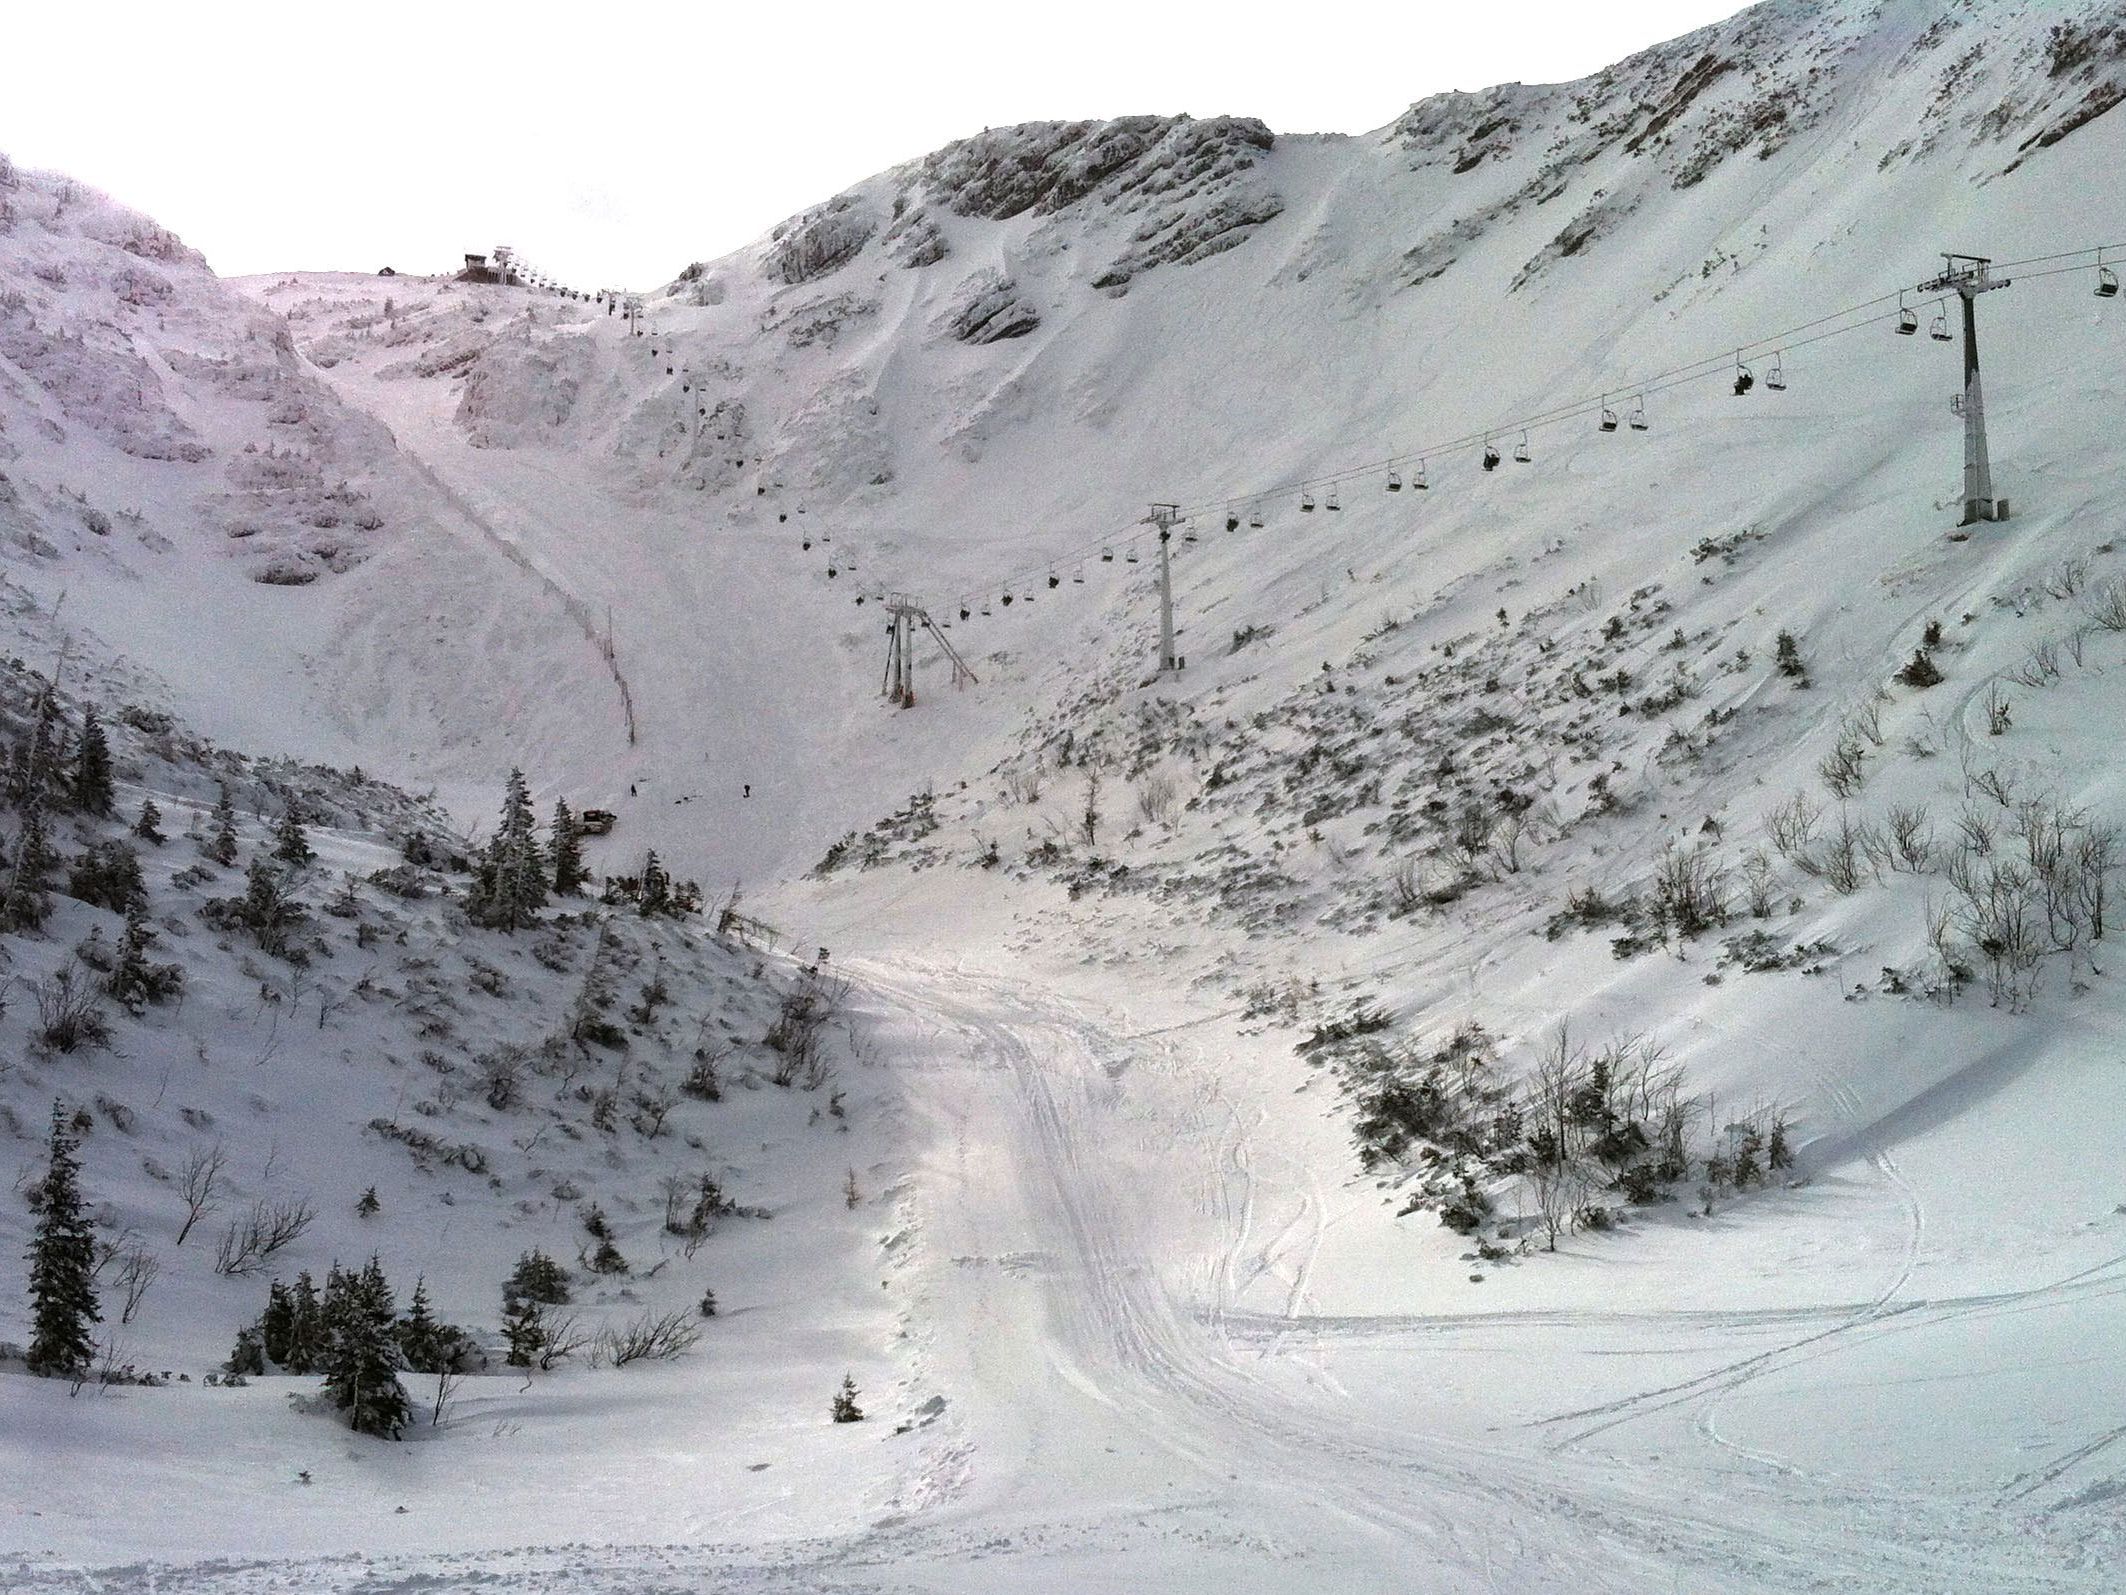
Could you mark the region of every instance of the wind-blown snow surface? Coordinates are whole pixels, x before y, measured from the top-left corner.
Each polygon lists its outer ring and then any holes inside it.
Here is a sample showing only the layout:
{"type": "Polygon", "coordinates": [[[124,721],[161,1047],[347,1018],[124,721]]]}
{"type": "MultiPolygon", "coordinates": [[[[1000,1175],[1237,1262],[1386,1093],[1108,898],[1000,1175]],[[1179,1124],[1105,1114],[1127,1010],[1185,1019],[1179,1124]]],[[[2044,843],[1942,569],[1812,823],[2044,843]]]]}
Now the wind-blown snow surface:
{"type": "MultiPolygon", "coordinates": [[[[2126,820],[2115,684],[2126,641],[2090,625],[2091,600],[2126,573],[2114,381],[2126,321],[2088,273],[2023,279],[1982,306],[1996,466],[2017,518],[1956,541],[1955,353],[1879,325],[1784,355],[1790,389],[1733,399],[1722,381],[1650,397],[1651,432],[1536,427],[1530,467],[1435,456],[1427,494],[1350,479],[1334,513],[1265,492],[1263,530],[1201,514],[1176,572],[1188,672],[1149,680],[1153,604],[1121,528],[1153,497],[1216,503],[1465,434],[1767,336],[1922,278],[1942,247],[2017,259],[2103,242],[2122,206],[2118,6],[1780,3],[1571,85],[1432,100],[1366,139],[1269,139],[1245,122],[999,131],[871,182],[653,296],[644,339],[589,304],[439,283],[306,276],[251,282],[345,406],[391,428],[427,535],[297,594],[253,588],[341,745],[479,814],[499,762],[623,815],[608,860],[650,842],[707,878],[760,884],[766,915],[859,976],[866,1046],[891,1066],[907,1180],[873,1218],[885,1300],[875,1423],[833,1431],[793,1377],[751,1429],[704,1402],[650,1465],[612,1429],[537,1475],[483,1432],[525,1420],[501,1393],[468,1406],[451,1490],[418,1491],[426,1460],[147,1392],[75,1410],[44,1386],[23,1467],[65,1437],[118,1512],[51,1490],[9,1523],[23,1585],[234,1589],[473,1583],[586,1588],[2101,1589],[2124,1549],[2122,1003],[2102,942],[2045,961],[2024,1010],[1918,1000],[1943,872],[1882,866],[1846,895],[1780,859],[1763,930],[1816,974],[1723,962],[1719,936],[1620,960],[1604,934],[1541,935],[1570,888],[1639,889],[1667,841],[1706,844],[1735,873],[1792,793],[1833,804],[1814,767],[1847,734],[1866,750],[1856,820],[1922,802],[1944,840],[1998,788],[2126,820]],[[1475,1019],[1522,1070],[1556,1029],[1651,1034],[1719,1104],[1784,1106],[1800,1148],[1791,1182],[1495,1262],[1402,1203],[1422,1169],[1359,1174],[1339,1079],[1293,1044],[1364,1000],[1421,1044],[1475,1019]],[[1398,903],[1396,867],[1435,863],[1443,813],[1501,787],[1534,800],[1525,855],[1442,908],[1398,903]],[[958,694],[926,653],[917,708],[890,714],[874,698],[883,633],[851,580],[979,611],[951,632],[982,681],[958,694]],[[188,1423],[223,1442],[199,1485],[120,1483],[127,1447],[188,1423]],[[1107,758],[1103,829],[1085,845],[1083,745],[1107,758]],[[1890,686],[1935,618],[1943,685],[1890,686]],[[1801,692],[1771,666],[1777,631],[1798,637],[1813,683],[1801,692]],[[331,1446],[331,1479],[303,1490],[294,1448],[331,1446]],[[852,829],[838,869],[797,880],[852,829]]],[[[214,714],[176,639],[129,650],[214,714]]]]}

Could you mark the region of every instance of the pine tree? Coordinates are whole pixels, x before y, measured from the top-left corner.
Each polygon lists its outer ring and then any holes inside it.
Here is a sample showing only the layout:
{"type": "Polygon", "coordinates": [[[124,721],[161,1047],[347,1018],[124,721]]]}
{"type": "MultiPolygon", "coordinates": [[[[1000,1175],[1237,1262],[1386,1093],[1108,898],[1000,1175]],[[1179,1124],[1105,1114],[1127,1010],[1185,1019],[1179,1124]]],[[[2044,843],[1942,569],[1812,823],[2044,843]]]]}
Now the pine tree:
{"type": "Polygon", "coordinates": [[[324,1389],[357,1432],[395,1439],[410,1415],[410,1402],[397,1376],[396,1309],[378,1259],[374,1256],[360,1272],[333,1270],[328,1279],[323,1310],[328,1329],[324,1389]]]}
{"type": "Polygon", "coordinates": [[[0,893],[0,929],[19,930],[41,926],[50,913],[49,874],[55,861],[45,830],[41,801],[33,797],[23,806],[20,830],[6,871],[4,893],[0,893]]]}
{"type": "Polygon", "coordinates": [[[284,810],[276,829],[273,857],[293,866],[300,866],[314,860],[315,854],[309,843],[296,806],[291,802],[284,810]]]}
{"type": "Polygon", "coordinates": [[[543,1314],[539,1304],[527,1298],[505,1296],[503,1331],[507,1348],[504,1362],[510,1366],[528,1368],[534,1366],[545,1347],[546,1338],[543,1314]]]}
{"type": "Polygon", "coordinates": [[[503,1288],[504,1308],[514,1301],[525,1301],[548,1305],[563,1305],[570,1301],[568,1273],[546,1253],[536,1248],[522,1256],[503,1288]]]}
{"type": "Polygon", "coordinates": [[[93,1230],[79,1187],[78,1143],[62,1105],[55,1099],[51,1121],[48,1171],[43,1184],[37,1225],[28,1254],[32,1336],[26,1360],[31,1373],[74,1378],[86,1372],[94,1349],[90,1327],[102,1320],[94,1283],[95,1253],[93,1230]]]}
{"type": "Polygon", "coordinates": [[[247,873],[246,891],[238,910],[238,917],[266,952],[277,955],[284,950],[289,934],[304,921],[305,911],[289,892],[285,866],[263,855],[253,859],[247,873]]]}
{"type": "Polygon", "coordinates": [[[553,893],[557,896],[579,895],[587,878],[575,819],[564,799],[557,799],[552,819],[549,847],[553,893]]]}
{"type": "Polygon", "coordinates": [[[289,1290],[275,1279],[269,1286],[268,1302],[257,1326],[264,1354],[275,1366],[288,1367],[295,1313],[295,1305],[289,1290]]]}
{"type": "Polygon", "coordinates": [[[213,814],[214,828],[212,835],[204,850],[209,858],[224,866],[233,866],[238,860],[238,843],[233,797],[225,783],[221,787],[213,814]]]}
{"type": "Polygon", "coordinates": [[[865,1415],[857,1403],[858,1390],[853,1381],[853,1375],[846,1374],[830,1408],[830,1416],[833,1422],[838,1424],[864,1421],[865,1415]]]}
{"type": "Polygon", "coordinates": [[[107,738],[93,704],[84,710],[84,723],[76,754],[70,786],[73,802],[82,812],[105,817],[111,812],[114,793],[112,760],[107,738]]]}
{"type": "Polygon", "coordinates": [[[235,1377],[255,1377],[264,1375],[266,1355],[263,1345],[261,1328],[257,1325],[248,1325],[240,1328],[230,1356],[223,1365],[223,1373],[235,1377]]]}
{"type": "Polygon", "coordinates": [[[326,1353],[327,1335],[322,1303],[309,1274],[305,1271],[300,1273],[289,1293],[290,1310],[286,1356],[275,1358],[289,1373],[301,1375],[316,1373],[322,1367],[326,1353]]]}
{"type": "Polygon", "coordinates": [[[11,755],[7,786],[8,799],[18,805],[41,802],[49,797],[58,775],[60,730],[57,707],[52,695],[48,692],[40,699],[36,719],[28,736],[17,740],[11,755]]]}
{"type": "Polygon", "coordinates": [[[145,798],[139,817],[131,828],[133,835],[156,846],[162,846],[168,838],[159,829],[163,814],[152,798],[145,798]]]}
{"type": "Polygon", "coordinates": [[[366,1189],[356,1205],[356,1212],[359,1217],[366,1218],[374,1217],[381,1210],[381,1203],[374,1185],[366,1189]]]}
{"type": "Polygon", "coordinates": [[[499,824],[478,866],[474,882],[467,895],[467,909],[476,922],[509,933],[532,921],[547,899],[546,858],[538,842],[529,792],[521,770],[511,769],[499,824]]]}
{"type": "Polygon", "coordinates": [[[639,902],[640,912],[646,917],[670,913],[672,909],[670,878],[654,851],[648,850],[642,872],[639,902]]]}
{"type": "Polygon", "coordinates": [[[396,1330],[398,1347],[408,1370],[421,1373],[435,1373],[446,1358],[445,1337],[443,1329],[434,1316],[425,1291],[425,1278],[418,1277],[407,1312],[399,1319],[396,1330]]]}

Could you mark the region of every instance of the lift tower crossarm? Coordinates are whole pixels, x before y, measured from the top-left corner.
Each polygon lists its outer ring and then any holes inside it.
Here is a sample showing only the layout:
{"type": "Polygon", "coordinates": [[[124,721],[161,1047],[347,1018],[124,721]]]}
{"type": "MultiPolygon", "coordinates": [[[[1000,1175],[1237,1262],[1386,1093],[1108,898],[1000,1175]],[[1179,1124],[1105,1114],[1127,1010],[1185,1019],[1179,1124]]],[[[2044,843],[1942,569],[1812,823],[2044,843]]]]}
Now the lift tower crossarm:
{"type": "Polygon", "coordinates": [[[2006,519],[2005,507],[1994,495],[1980,374],[1975,307],[1979,295],[2011,286],[2011,279],[1993,277],[1989,258],[1944,252],[1944,272],[1934,280],[1920,286],[1921,293],[1956,293],[1961,300],[1964,350],[1964,383],[1956,408],[1965,421],[1964,507],[1961,525],[2006,519]]]}

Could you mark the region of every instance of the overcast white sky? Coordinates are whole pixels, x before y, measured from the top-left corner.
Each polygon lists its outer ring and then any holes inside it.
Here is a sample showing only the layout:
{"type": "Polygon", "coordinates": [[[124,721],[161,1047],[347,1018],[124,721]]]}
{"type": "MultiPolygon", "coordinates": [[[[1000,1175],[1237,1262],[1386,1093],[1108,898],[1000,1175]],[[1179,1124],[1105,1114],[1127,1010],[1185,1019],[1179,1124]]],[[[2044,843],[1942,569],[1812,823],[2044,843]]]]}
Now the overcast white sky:
{"type": "Polygon", "coordinates": [[[61,169],[176,229],[226,275],[277,269],[434,269],[503,240],[564,279],[586,286],[661,284],[688,261],[722,254],[853,181],[992,124],[1143,112],[1257,115],[1279,133],[1370,131],[1431,92],[1581,77],[1632,51],[1741,9],[1736,0],[1406,0],[1390,6],[1330,0],[1205,4],[929,0],[915,4],[668,3],[319,5],[313,0],[52,0],[11,6],[0,31],[0,147],[23,165],[61,169]]]}

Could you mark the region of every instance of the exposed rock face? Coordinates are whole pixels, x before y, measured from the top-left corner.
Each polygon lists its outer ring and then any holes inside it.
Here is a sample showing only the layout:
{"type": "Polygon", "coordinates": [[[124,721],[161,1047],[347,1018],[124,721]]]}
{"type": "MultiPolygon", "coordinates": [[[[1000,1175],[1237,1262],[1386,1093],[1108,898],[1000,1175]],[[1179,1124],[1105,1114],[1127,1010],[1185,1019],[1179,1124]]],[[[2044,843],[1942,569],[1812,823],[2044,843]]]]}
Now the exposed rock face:
{"type": "Polygon", "coordinates": [[[1039,309],[1020,296],[1016,282],[999,271],[988,269],[974,274],[961,284],[943,318],[946,328],[960,341],[972,344],[986,344],[1024,336],[1039,326],[1039,309]]]}
{"type": "Polygon", "coordinates": [[[1257,119],[1220,117],[1204,121],[1137,116],[1106,122],[1031,123],[988,131],[944,148],[922,161],[921,185],[957,214],[1003,220],[1027,211],[1052,215],[1109,185],[1119,194],[1142,188],[1157,192],[1195,188],[1254,166],[1257,155],[1273,146],[1273,134],[1257,119]]]}
{"type": "Polygon", "coordinates": [[[770,276],[790,286],[811,282],[834,272],[854,258],[877,232],[878,222],[854,195],[844,195],[781,224],[773,231],[766,266],[770,276]]]}
{"type": "Polygon", "coordinates": [[[935,221],[920,206],[910,210],[904,207],[885,234],[884,246],[888,255],[903,267],[914,269],[937,263],[949,255],[949,244],[935,221]]]}
{"type": "MultiPolygon", "coordinates": [[[[1110,249],[1104,233],[1126,229],[1124,242],[1106,266],[1086,273],[1099,287],[1116,290],[1155,265],[1195,261],[1234,247],[1284,207],[1259,165],[1275,139],[1258,119],[1134,116],[1115,120],[1033,123],[985,131],[785,222],[773,232],[764,267],[772,280],[791,286],[821,279],[855,260],[876,236],[887,259],[909,270],[935,265],[948,257],[952,246],[941,216],[995,223],[1028,216],[1045,218],[1043,249],[1110,249]],[[891,214],[880,237],[885,185],[891,183],[891,214]]],[[[1021,314],[1005,323],[1021,322],[1011,337],[1035,324],[1021,314]]]]}

